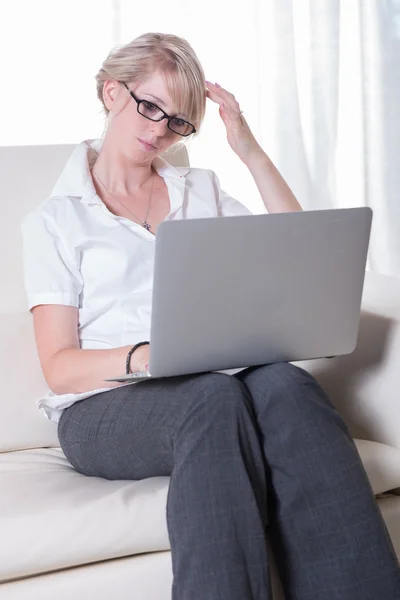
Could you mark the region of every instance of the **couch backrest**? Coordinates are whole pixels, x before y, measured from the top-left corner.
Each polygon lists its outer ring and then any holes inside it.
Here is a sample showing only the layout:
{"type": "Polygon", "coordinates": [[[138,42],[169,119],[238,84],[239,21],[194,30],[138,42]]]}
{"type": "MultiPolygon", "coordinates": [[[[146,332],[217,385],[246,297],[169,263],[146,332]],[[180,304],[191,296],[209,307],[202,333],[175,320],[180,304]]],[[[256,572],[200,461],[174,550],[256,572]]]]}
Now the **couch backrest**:
{"type": "MultiPolygon", "coordinates": [[[[47,421],[36,407],[35,401],[48,390],[40,368],[33,334],[32,315],[28,312],[22,274],[22,252],[20,224],[25,214],[41,203],[48,196],[75,145],[42,146],[0,147],[0,196],[2,204],[2,218],[0,222],[0,252],[1,260],[0,273],[2,283],[0,298],[0,373],[1,377],[0,418],[0,452],[9,450],[58,445],[55,425],[47,421]]],[[[165,154],[164,158],[175,166],[189,166],[189,160],[186,147],[180,144],[165,154]]]]}

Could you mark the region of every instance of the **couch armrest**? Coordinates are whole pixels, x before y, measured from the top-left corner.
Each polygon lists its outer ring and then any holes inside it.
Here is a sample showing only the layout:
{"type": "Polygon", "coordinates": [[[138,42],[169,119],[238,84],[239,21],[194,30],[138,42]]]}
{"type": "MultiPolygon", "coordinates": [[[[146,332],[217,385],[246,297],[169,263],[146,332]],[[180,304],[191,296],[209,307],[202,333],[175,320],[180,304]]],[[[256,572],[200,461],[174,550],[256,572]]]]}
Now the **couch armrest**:
{"type": "Polygon", "coordinates": [[[296,363],[313,374],[325,390],[345,420],[353,437],[379,442],[400,448],[400,279],[367,272],[364,286],[359,333],[356,349],[352,354],[330,359],[303,361],[296,363]]]}

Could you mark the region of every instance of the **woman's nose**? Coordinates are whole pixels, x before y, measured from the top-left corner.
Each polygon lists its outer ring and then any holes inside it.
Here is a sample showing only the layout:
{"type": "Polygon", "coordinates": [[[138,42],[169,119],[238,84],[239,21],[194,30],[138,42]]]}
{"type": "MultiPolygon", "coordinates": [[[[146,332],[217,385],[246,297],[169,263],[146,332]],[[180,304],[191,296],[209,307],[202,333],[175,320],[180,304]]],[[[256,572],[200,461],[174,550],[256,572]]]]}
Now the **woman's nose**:
{"type": "Polygon", "coordinates": [[[169,131],[167,118],[160,121],[151,121],[151,130],[155,132],[157,135],[161,136],[165,134],[165,133],[169,131]]]}

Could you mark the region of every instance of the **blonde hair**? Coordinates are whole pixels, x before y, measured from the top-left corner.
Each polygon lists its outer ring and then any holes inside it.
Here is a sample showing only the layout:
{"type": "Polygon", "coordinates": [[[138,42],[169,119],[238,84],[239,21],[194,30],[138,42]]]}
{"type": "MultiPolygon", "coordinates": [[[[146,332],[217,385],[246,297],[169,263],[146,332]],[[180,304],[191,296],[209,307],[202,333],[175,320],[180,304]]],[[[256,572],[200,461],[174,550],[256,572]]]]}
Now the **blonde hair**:
{"type": "Polygon", "coordinates": [[[204,71],[193,49],[185,39],[171,34],[155,33],[147,33],[141,35],[126,45],[118,46],[112,49],[95,77],[97,84],[97,95],[103,106],[104,111],[107,116],[108,111],[103,98],[103,86],[105,81],[110,80],[123,81],[129,83],[135,83],[159,72],[164,77],[168,92],[174,104],[177,113],[187,115],[187,120],[191,122],[198,132],[204,117],[206,103],[204,71]]]}

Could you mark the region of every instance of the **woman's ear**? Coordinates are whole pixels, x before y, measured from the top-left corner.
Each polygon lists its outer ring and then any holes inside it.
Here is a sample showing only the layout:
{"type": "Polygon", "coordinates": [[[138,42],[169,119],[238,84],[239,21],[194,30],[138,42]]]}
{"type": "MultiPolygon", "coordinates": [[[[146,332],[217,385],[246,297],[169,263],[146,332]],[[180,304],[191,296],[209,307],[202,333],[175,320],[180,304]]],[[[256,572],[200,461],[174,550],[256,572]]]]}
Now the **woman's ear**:
{"type": "Polygon", "coordinates": [[[115,103],[118,93],[118,89],[120,85],[117,81],[111,80],[106,80],[103,85],[103,101],[108,111],[111,111],[115,103]]]}

